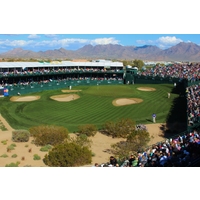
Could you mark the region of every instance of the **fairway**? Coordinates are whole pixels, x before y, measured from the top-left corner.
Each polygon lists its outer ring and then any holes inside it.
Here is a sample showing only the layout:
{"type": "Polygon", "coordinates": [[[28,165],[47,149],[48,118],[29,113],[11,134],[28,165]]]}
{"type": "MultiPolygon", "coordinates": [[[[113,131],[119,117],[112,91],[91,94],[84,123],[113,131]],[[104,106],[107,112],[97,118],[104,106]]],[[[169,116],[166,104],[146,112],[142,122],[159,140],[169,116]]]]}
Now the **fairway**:
{"type": "Polygon", "coordinates": [[[75,94],[79,96],[79,98],[73,101],[67,101],[69,102],[61,101],[61,102],[51,99],[52,96],[66,94],[68,93],[61,90],[51,90],[35,93],[28,94],[22,96],[41,96],[37,100],[26,102],[14,102],[10,101],[10,97],[5,97],[0,99],[1,106],[0,111],[2,115],[14,129],[27,129],[33,126],[44,124],[52,124],[66,127],[71,132],[77,131],[79,125],[90,124],[95,124],[99,129],[107,121],[115,121],[122,118],[130,118],[136,121],[137,124],[141,123],[145,124],[152,123],[152,113],[156,113],[157,117],[156,123],[165,123],[166,119],[174,100],[179,95],[171,93],[170,99],[167,98],[167,93],[173,89],[173,84],[154,84],[148,85],[136,84],[134,85],[115,85],[105,86],[101,85],[95,86],[79,86],[73,87],[74,92],[70,91],[70,94],[75,94]],[[140,103],[121,106],[115,106],[111,103],[115,100],[121,98],[134,98],[143,99],[140,103]],[[156,89],[153,91],[143,91],[136,89],[139,87],[149,87],[156,89]]]}

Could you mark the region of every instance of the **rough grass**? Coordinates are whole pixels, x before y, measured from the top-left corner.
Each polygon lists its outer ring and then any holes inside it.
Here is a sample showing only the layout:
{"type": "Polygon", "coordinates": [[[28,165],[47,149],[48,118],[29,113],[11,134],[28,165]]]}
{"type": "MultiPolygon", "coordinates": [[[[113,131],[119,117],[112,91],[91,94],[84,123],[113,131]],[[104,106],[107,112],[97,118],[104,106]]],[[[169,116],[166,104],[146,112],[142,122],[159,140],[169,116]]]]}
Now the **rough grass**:
{"type": "Polygon", "coordinates": [[[104,122],[111,120],[115,121],[121,118],[130,118],[136,121],[136,123],[152,123],[152,113],[156,113],[157,117],[156,122],[161,123],[166,122],[167,117],[172,106],[174,99],[179,96],[176,94],[172,94],[170,99],[167,98],[167,93],[173,89],[173,84],[152,84],[148,85],[138,84],[133,85],[87,86],[77,86],[73,88],[80,91],[75,93],[81,97],[75,101],[65,102],[59,102],[53,101],[50,97],[54,95],[59,95],[63,93],[59,90],[50,91],[52,90],[29,94],[32,95],[38,95],[41,97],[39,100],[30,102],[12,102],[6,97],[0,100],[1,105],[0,112],[3,113],[5,118],[14,129],[28,129],[33,126],[37,126],[42,124],[57,125],[66,127],[71,132],[78,131],[78,126],[86,124],[93,124],[100,128],[104,122]],[[143,103],[116,107],[112,105],[112,101],[117,98],[138,98],[143,99],[143,103]],[[148,92],[136,90],[138,87],[149,87],[156,88],[156,91],[148,92]]]}

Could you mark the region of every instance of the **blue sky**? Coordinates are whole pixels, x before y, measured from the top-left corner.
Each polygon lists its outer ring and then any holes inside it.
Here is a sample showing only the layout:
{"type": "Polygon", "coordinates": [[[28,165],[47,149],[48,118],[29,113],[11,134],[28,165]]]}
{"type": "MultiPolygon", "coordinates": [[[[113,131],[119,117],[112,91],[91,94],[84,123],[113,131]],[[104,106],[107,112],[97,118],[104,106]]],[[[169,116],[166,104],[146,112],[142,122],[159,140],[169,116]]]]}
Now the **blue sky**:
{"type": "Polygon", "coordinates": [[[15,48],[22,48],[28,50],[36,51],[41,51],[57,49],[62,48],[60,47],[70,50],[76,50],[88,44],[94,45],[113,44],[117,44],[125,46],[136,46],[151,45],[155,45],[162,49],[165,49],[175,45],[181,42],[192,42],[200,45],[200,34],[0,34],[0,53],[5,52],[11,50],[15,48]]]}

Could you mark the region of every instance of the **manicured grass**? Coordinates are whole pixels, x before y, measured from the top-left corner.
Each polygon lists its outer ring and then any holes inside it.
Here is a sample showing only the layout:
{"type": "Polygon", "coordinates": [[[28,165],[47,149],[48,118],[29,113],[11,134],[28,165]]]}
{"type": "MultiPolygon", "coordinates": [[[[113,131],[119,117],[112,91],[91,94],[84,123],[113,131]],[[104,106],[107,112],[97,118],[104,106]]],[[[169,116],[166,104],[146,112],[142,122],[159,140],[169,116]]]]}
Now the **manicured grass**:
{"type": "Polygon", "coordinates": [[[11,102],[8,97],[2,98],[0,101],[1,105],[0,110],[3,116],[14,129],[27,129],[33,126],[44,124],[52,124],[66,127],[70,132],[77,131],[79,125],[90,124],[94,124],[100,129],[103,123],[110,120],[115,121],[121,118],[130,118],[136,121],[136,123],[144,123],[142,124],[152,123],[152,113],[157,113],[157,118],[156,122],[161,123],[166,122],[167,117],[172,106],[175,98],[179,98],[177,94],[172,94],[170,99],[167,98],[167,92],[171,92],[173,88],[173,84],[154,84],[148,85],[136,84],[132,85],[86,86],[79,86],[73,87],[73,90],[83,90],[75,93],[82,97],[74,101],[66,102],[60,102],[50,99],[50,96],[55,95],[62,94],[61,89],[59,90],[50,91],[50,90],[37,93],[27,94],[27,96],[32,95],[40,95],[41,97],[39,100],[30,102],[11,102]],[[124,106],[116,107],[112,105],[112,101],[117,98],[140,98],[144,100],[142,103],[124,106]],[[151,87],[156,88],[156,91],[140,91],[136,89],[139,87],[151,87]]]}

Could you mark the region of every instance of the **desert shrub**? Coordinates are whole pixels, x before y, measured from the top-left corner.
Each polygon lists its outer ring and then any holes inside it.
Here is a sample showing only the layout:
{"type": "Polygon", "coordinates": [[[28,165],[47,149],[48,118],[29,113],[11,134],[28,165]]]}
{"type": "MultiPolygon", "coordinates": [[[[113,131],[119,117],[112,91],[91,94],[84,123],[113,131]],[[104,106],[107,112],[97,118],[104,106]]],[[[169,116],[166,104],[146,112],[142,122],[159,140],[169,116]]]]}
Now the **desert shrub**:
{"type": "Polygon", "coordinates": [[[0,128],[2,131],[6,131],[8,129],[2,124],[4,123],[0,122],[0,128]]]}
{"type": "Polygon", "coordinates": [[[30,145],[25,145],[25,147],[28,147],[30,145]]]}
{"type": "Polygon", "coordinates": [[[13,162],[9,164],[4,165],[6,166],[4,167],[19,167],[17,166],[21,163],[19,162],[13,163],[13,162]]]}
{"type": "Polygon", "coordinates": [[[3,131],[7,131],[8,129],[3,125],[2,127],[1,125],[1,130],[3,131]]]}
{"type": "Polygon", "coordinates": [[[7,145],[7,140],[4,140],[0,142],[4,145],[7,145]]]}
{"type": "Polygon", "coordinates": [[[95,135],[97,131],[97,127],[95,125],[91,124],[85,124],[87,125],[82,125],[78,127],[78,133],[87,135],[88,137],[92,136],[96,136],[95,135]]]}
{"type": "Polygon", "coordinates": [[[9,146],[16,147],[16,145],[17,144],[13,143],[9,146]]]}
{"type": "Polygon", "coordinates": [[[38,154],[34,154],[33,159],[34,160],[40,160],[41,158],[38,154]]]}
{"type": "Polygon", "coordinates": [[[42,147],[41,146],[40,151],[45,152],[49,151],[52,147],[51,145],[46,145],[42,147]]]}
{"type": "Polygon", "coordinates": [[[121,141],[111,145],[112,150],[111,151],[114,155],[121,159],[122,158],[126,157],[128,155],[132,154],[137,155],[137,152],[140,151],[146,147],[151,138],[149,132],[148,132],[144,130],[136,130],[134,131],[128,135],[126,141],[121,141]]]}
{"type": "Polygon", "coordinates": [[[89,149],[88,147],[82,147],[79,145],[73,142],[67,143],[69,142],[64,142],[64,143],[57,145],[49,151],[49,153],[45,155],[43,161],[46,165],[56,167],[73,167],[82,166],[86,164],[90,164],[92,159],[92,153],[89,149]]]}
{"type": "Polygon", "coordinates": [[[126,138],[126,137],[134,131],[135,131],[135,121],[134,121],[131,119],[121,119],[116,122],[112,121],[110,121],[106,122],[103,126],[103,132],[110,136],[114,137],[112,138],[119,137],[126,138]]]}
{"type": "Polygon", "coordinates": [[[13,145],[9,145],[7,148],[7,150],[14,150],[15,149],[13,145]]]}
{"type": "Polygon", "coordinates": [[[17,157],[17,154],[14,154],[10,157],[15,158],[17,157]]]}
{"type": "Polygon", "coordinates": [[[88,135],[82,134],[79,135],[75,138],[71,138],[70,141],[75,143],[81,146],[84,146],[91,147],[92,140],[91,140],[86,136],[88,135]]]}
{"type": "Polygon", "coordinates": [[[29,141],[30,133],[28,130],[16,130],[12,131],[12,140],[15,142],[28,142],[29,141]]]}
{"type": "Polygon", "coordinates": [[[0,157],[1,157],[5,158],[9,156],[6,154],[2,154],[0,157]]]}
{"type": "Polygon", "coordinates": [[[30,133],[32,137],[33,135],[35,145],[42,146],[49,145],[53,145],[53,146],[57,144],[61,143],[66,139],[67,139],[69,135],[68,136],[68,131],[65,127],[50,125],[40,125],[42,126],[38,126],[30,128],[30,133]]]}

